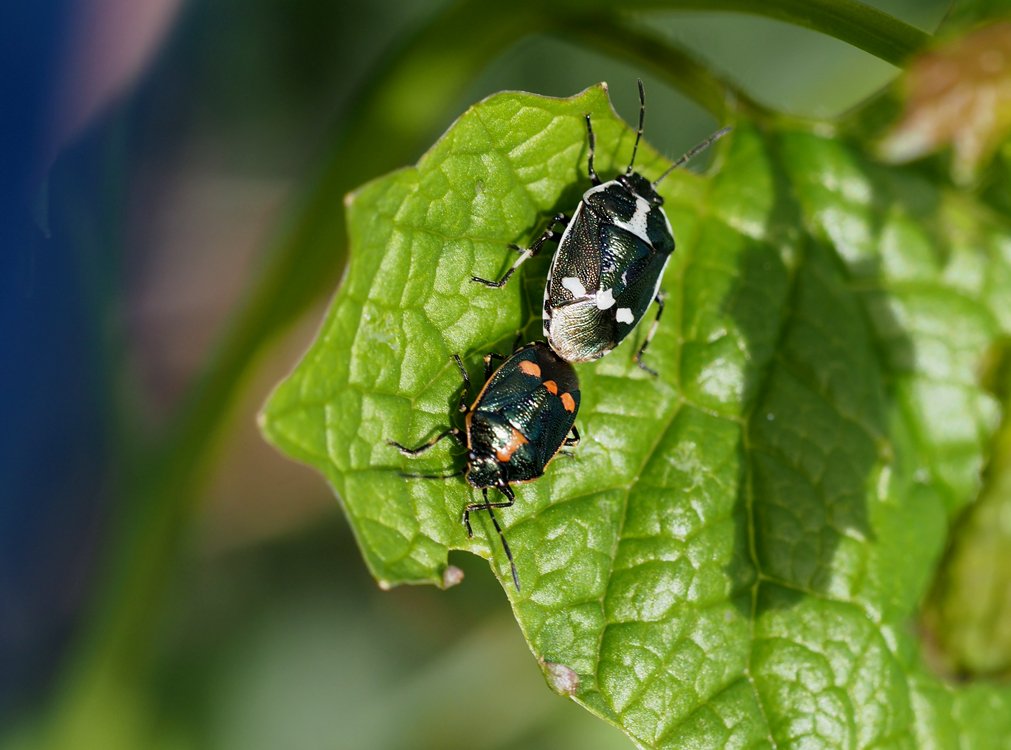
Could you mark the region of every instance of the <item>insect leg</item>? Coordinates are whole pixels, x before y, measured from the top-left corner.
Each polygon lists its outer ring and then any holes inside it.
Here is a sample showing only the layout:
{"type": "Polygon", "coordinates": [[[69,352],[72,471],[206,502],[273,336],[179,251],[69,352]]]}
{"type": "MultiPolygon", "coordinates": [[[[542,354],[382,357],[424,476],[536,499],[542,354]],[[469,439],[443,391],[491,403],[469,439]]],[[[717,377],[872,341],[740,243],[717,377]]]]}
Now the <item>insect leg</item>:
{"type": "Polygon", "coordinates": [[[588,112],[585,116],[588,135],[588,172],[589,178],[594,186],[600,185],[601,181],[595,171],[594,166],[595,137],[593,131],[590,116],[588,112]]]}
{"type": "Polygon", "coordinates": [[[486,507],[496,530],[499,536],[505,553],[510,565],[512,578],[517,592],[521,589],[518,577],[518,574],[512,554],[502,530],[492,509],[494,504],[488,504],[486,507]]]}
{"type": "Polygon", "coordinates": [[[580,441],[580,436],[574,424],[571,430],[572,437],[567,437],[564,441],[564,446],[577,446],[580,441]]]}
{"type": "MultiPolygon", "coordinates": [[[[521,249],[521,255],[499,280],[495,281],[472,275],[471,280],[494,288],[500,288],[504,286],[515,271],[527,260],[535,254],[531,248],[521,249]]],[[[511,245],[515,250],[518,246],[511,245]]]]}
{"type": "Polygon", "coordinates": [[[495,352],[491,352],[486,354],[483,359],[485,367],[484,376],[486,382],[495,368],[494,362],[496,361],[503,362],[507,358],[495,352]]]}
{"type": "Polygon", "coordinates": [[[416,456],[430,449],[440,441],[448,436],[460,441],[462,438],[462,431],[455,427],[451,427],[444,430],[430,440],[415,448],[409,448],[395,441],[387,441],[387,444],[397,448],[402,454],[412,457],[416,456]]]}
{"type": "Polygon", "coordinates": [[[665,294],[661,291],[657,293],[654,300],[658,305],[657,314],[643,343],[635,355],[634,360],[639,367],[654,376],[657,376],[657,372],[642,362],[642,356],[655,334],[664,309],[664,304],[665,294]]]}
{"type": "Polygon", "coordinates": [[[513,506],[515,502],[515,496],[511,489],[506,484],[498,488],[508,499],[507,501],[493,503],[488,501],[487,494],[487,488],[482,488],[484,501],[480,503],[471,503],[465,506],[464,513],[464,523],[469,527],[468,517],[471,512],[493,508],[507,508],[513,506]]]}
{"type": "Polygon", "coordinates": [[[514,272],[526,261],[539,253],[541,248],[545,242],[557,239],[561,235],[553,229],[559,224],[566,227],[570,219],[565,214],[558,214],[552,218],[542,234],[527,249],[511,243],[510,248],[520,253],[520,256],[498,281],[494,281],[480,277],[472,276],[472,281],[480,283],[490,287],[499,288],[505,285],[514,272]]]}
{"type": "Polygon", "coordinates": [[[560,213],[553,216],[540,236],[531,244],[530,249],[534,255],[540,252],[542,245],[546,242],[556,240],[561,237],[561,233],[555,231],[555,227],[561,226],[563,231],[572,219],[565,214],[560,213]]]}
{"type": "Polygon", "coordinates": [[[461,359],[458,354],[453,354],[453,358],[460,373],[464,384],[464,388],[461,394],[458,407],[459,412],[464,413],[469,410],[468,404],[470,400],[471,388],[471,384],[470,379],[461,359]]]}
{"type": "MultiPolygon", "coordinates": [[[[464,431],[455,427],[449,427],[422,444],[414,448],[408,447],[396,441],[387,441],[387,444],[398,449],[404,456],[415,457],[429,450],[446,437],[451,437],[462,445],[466,444],[464,431]]],[[[458,355],[453,355],[464,382],[464,391],[461,395],[459,411],[467,412],[466,400],[470,390],[470,382],[469,377],[458,355]]],[[[400,475],[409,478],[447,478],[462,475],[463,470],[446,475],[433,475],[404,473],[400,475]]]]}

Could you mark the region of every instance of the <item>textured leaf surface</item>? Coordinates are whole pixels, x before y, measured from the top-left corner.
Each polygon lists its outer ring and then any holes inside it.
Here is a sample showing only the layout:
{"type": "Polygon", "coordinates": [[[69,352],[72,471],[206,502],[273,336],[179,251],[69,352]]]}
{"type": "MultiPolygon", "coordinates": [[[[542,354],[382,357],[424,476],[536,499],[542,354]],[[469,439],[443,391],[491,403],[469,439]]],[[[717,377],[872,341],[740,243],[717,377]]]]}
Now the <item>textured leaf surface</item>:
{"type": "MultiPolygon", "coordinates": [[[[450,355],[459,351],[477,378],[485,351],[507,352],[520,329],[536,330],[545,264],[528,263],[522,281],[499,290],[478,287],[468,277],[500,273],[514,259],[505,244],[530,242],[553,212],[572,208],[586,185],[584,112],[591,111],[598,137],[597,171],[611,175],[627,163],[632,137],[598,86],[569,101],[502,93],[474,107],[417,164],[361,188],[348,204],[353,260],[316,342],[264,409],[263,430],[280,449],[324,473],[343,502],[369,566],[381,583],[441,582],[449,549],[465,549],[491,559],[531,648],[554,686],[565,675],[564,691],[646,747],[1008,748],[1011,736],[1011,690],[993,685],[951,686],[930,675],[921,658],[914,622],[957,513],[974,499],[1001,414],[998,403],[977,384],[977,368],[988,344],[1011,329],[1011,234],[1003,222],[903,171],[875,168],[841,143],[802,132],[763,134],[743,123],[722,143],[714,178],[677,171],[662,186],[678,247],[664,282],[671,299],[648,359],[661,375],[652,379],[630,362],[644,329],[600,362],[578,367],[584,400],[576,423],[585,438],[574,457],[555,460],[544,479],[518,487],[519,502],[502,514],[524,589],[512,590],[508,566],[486,517],[469,541],[458,519],[471,494],[463,481],[405,481],[397,471],[459,468],[463,457],[449,442],[411,462],[384,441],[422,442],[450,423],[460,386],[450,355]]],[[[656,177],[667,162],[647,150],[638,165],[656,177]]]]}

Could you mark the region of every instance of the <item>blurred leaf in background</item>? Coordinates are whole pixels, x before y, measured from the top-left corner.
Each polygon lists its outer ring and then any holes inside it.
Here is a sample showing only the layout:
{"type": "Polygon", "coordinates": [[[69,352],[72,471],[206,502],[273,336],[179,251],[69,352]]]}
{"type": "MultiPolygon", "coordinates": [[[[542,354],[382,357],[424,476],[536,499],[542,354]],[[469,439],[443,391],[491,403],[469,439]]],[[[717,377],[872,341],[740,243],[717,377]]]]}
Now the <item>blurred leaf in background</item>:
{"type": "Polygon", "coordinates": [[[949,145],[953,148],[952,174],[961,185],[971,183],[1011,133],[1011,22],[1002,22],[982,27],[942,48],[919,57],[905,74],[905,115],[880,145],[881,154],[890,161],[905,163],[949,145]]]}

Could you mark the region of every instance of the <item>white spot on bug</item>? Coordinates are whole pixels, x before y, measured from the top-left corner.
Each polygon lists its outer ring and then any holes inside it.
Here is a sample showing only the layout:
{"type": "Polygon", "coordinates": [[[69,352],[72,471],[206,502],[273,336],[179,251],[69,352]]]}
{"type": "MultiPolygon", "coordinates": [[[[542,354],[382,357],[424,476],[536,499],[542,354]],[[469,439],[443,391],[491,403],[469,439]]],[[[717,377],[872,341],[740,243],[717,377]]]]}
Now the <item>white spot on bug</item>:
{"type": "Polygon", "coordinates": [[[627,223],[622,221],[615,216],[613,220],[614,224],[628,231],[642,240],[651,245],[647,232],[647,224],[649,215],[652,208],[648,201],[636,195],[636,207],[634,213],[627,223]]]}
{"type": "Polygon", "coordinates": [[[627,307],[621,307],[617,309],[616,316],[616,320],[620,323],[631,324],[634,322],[634,318],[631,309],[627,307]]]}
{"type": "Polygon", "coordinates": [[[647,230],[647,220],[652,208],[648,201],[638,196],[636,198],[636,209],[629,223],[635,233],[645,238],[647,230]]]}
{"type": "Polygon", "coordinates": [[[542,667],[551,688],[561,695],[568,696],[574,695],[578,692],[580,682],[578,673],[574,670],[566,665],[547,661],[541,661],[542,667]]]}
{"type": "Polygon", "coordinates": [[[613,289],[608,289],[599,291],[595,298],[597,309],[604,310],[611,308],[615,303],[615,299],[613,295],[613,289]]]}
{"type": "Polygon", "coordinates": [[[562,278],[561,285],[572,294],[574,298],[580,298],[586,296],[586,289],[579,279],[575,277],[568,276],[562,278]]]}

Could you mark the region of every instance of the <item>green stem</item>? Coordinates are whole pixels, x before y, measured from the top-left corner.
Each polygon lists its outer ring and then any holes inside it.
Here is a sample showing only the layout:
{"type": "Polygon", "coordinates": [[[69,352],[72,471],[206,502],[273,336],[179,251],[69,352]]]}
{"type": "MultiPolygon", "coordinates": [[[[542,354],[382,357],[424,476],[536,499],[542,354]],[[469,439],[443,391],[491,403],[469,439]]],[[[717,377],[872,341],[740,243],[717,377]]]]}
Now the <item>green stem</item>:
{"type": "MultiPolygon", "coordinates": [[[[901,66],[913,55],[926,47],[932,38],[929,34],[890,15],[855,0],[627,0],[621,6],[621,11],[640,10],[731,12],[767,17],[816,31],[843,41],[897,66],[901,66]]],[[[589,5],[600,11],[614,11],[614,3],[607,0],[568,0],[573,13],[585,12],[589,5]]]]}
{"type": "Polygon", "coordinates": [[[759,3],[737,0],[726,3],[737,6],[743,12],[751,12],[814,30],[839,39],[897,66],[901,66],[911,57],[928,46],[931,40],[929,34],[890,15],[856,0],[767,0],[759,3]]]}
{"type": "Polygon", "coordinates": [[[670,85],[711,113],[719,121],[725,120],[730,110],[743,111],[755,119],[771,116],[771,112],[730,81],[714,71],[687,51],[668,40],[614,16],[586,18],[559,26],[553,31],[557,36],[592,47],[615,58],[623,59],[645,69],[652,69],[654,73],[668,81],[670,85]]]}

